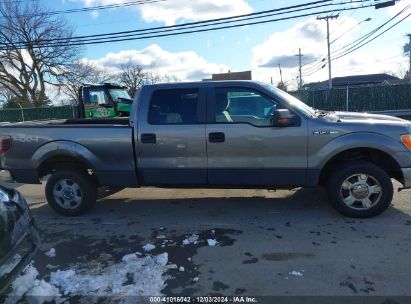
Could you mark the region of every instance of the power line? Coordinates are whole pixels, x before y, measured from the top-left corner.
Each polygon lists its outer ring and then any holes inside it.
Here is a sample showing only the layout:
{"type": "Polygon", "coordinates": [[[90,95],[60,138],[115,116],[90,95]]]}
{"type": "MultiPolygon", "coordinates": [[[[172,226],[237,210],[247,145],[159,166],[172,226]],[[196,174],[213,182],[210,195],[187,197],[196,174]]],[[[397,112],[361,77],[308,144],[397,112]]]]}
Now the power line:
{"type": "MultiPolygon", "coordinates": [[[[203,24],[200,29],[187,31],[187,25],[217,21],[225,19],[229,19],[238,18],[242,16],[248,16],[258,14],[258,13],[222,18],[211,20],[190,23],[167,27],[160,27],[160,29],[164,29],[161,33],[154,34],[153,31],[147,33],[143,33],[157,28],[137,30],[127,32],[144,32],[140,34],[136,33],[129,38],[125,38],[117,35],[120,33],[110,33],[117,36],[107,37],[97,39],[81,40],[73,37],[71,40],[65,38],[62,42],[58,43],[57,40],[50,39],[48,43],[37,42],[36,47],[60,46],[71,45],[80,45],[97,44],[113,42],[119,42],[144,39],[155,38],[202,32],[239,27],[244,26],[261,24],[310,16],[319,14],[320,13],[328,13],[338,11],[334,9],[330,9],[325,11],[309,13],[285,17],[281,18],[257,21],[232,25],[227,25],[215,27],[215,25],[225,24],[233,22],[242,22],[245,20],[250,20],[250,18],[239,20],[214,23],[215,24],[203,24]],[[174,32],[179,29],[173,29],[178,26],[186,26],[179,32],[174,32]]],[[[365,5],[367,6],[344,8],[344,10],[350,10],[374,6],[372,5],[365,5]]],[[[84,36],[87,38],[105,35],[104,36],[111,34],[100,34],[98,35],[84,36]]],[[[262,16],[259,18],[265,18],[268,16],[262,16]]],[[[24,48],[23,43],[19,47],[24,48]]],[[[331,1],[320,1],[322,2],[329,2],[331,1]]],[[[353,2],[344,2],[344,4],[353,2]]],[[[266,12],[259,12],[260,14],[266,12]]],[[[6,47],[8,45],[2,44],[6,47]]],[[[282,8],[283,11],[286,8],[282,8]]],[[[253,17],[251,18],[255,19],[257,18],[253,17]]]]}
{"type": "MultiPolygon", "coordinates": [[[[258,16],[261,18],[266,16],[260,16],[263,15],[273,13],[281,11],[310,6],[334,1],[332,0],[321,0],[313,2],[291,6],[268,10],[247,14],[212,19],[187,23],[168,26],[155,27],[143,29],[131,30],[127,31],[115,32],[100,34],[78,36],[58,39],[61,40],[69,40],[89,38],[109,36],[115,36],[128,34],[132,34],[141,32],[158,30],[167,29],[179,28],[194,25],[205,25],[208,23],[212,23],[221,21],[225,21],[234,20],[233,22],[243,21],[241,20],[236,20],[237,19],[258,16]]],[[[41,41],[57,41],[54,39],[44,39],[41,41]]],[[[321,7],[322,5],[318,6],[321,7]]],[[[244,19],[245,20],[249,19],[244,19]]]]}
{"type": "Polygon", "coordinates": [[[332,59],[333,60],[335,60],[345,56],[366,45],[373,41],[377,38],[379,37],[402,22],[408,18],[410,15],[411,17],[411,13],[406,16],[391,26],[376,36],[367,41],[353,49],[332,59]]]}
{"type": "MultiPolygon", "coordinates": [[[[130,2],[114,4],[94,6],[92,7],[77,8],[65,10],[61,10],[44,12],[36,14],[26,14],[11,16],[4,16],[9,18],[30,17],[38,17],[50,15],[65,14],[84,12],[88,12],[92,11],[110,9],[127,7],[155,3],[167,1],[168,0],[139,0],[130,2]]],[[[7,1],[1,3],[13,3],[18,2],[23,3],[24,1],[7,1]]],[[[33,1],[40,1],[38,0],[30,0],[33,1]]]]}
{"type": "MultiPolygon", "coordinates": [[[[407,6],[394,16],[373,30],[369,32],[361,37],[335,51],[331,52],[331,54],[335,54],[335,53],[340,52],[337,56],[338,56],[353,49],[359,49],[355,47],[361,44],[361,43],[371,36],[377,32],[386,25],[408,9],[411,6],[407,6]],[[341,53],[342,50],[346,50],[342,52],[341,53]]],[[[304,72],[303,75],[306,76],[312,75],[321,69],[325,67],[326,64],[322,64],[323,61],[329,57],[327,56],[320,61],[313,61],[316,62],[309,70],[304,72]]],[[[332,60],[337,59],[336,57],[332,60]]],[[[392,27],[388,28],[391,29],[392,27]]],[[[380,35],[376,36],[379,37],[380,35]]]]}

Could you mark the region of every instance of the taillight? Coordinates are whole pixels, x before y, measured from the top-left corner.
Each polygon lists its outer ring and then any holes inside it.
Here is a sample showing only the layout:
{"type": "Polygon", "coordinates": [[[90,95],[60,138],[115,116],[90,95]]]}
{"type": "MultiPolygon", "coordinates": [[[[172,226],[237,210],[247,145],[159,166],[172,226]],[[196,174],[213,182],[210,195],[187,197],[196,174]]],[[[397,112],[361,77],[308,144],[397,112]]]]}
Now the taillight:
{"type": "Polygon", "coordinates": [[[10,137],[1,137],[0,140],[0,157],[5,155],[6,152],[11,148],[12,144],[12,138],[10,137]]]}

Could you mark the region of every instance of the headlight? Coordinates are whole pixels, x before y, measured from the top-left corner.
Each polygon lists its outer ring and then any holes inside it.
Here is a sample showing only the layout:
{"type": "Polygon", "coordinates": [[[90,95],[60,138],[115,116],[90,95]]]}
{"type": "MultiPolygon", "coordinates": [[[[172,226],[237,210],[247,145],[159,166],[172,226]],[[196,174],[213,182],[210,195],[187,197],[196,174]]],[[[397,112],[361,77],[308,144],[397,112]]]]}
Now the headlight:
{"type": "Polygon", "coordinates": [[[401,140],[404,145],[411,151],[411,134],[405,134],[401,136],[401,140]]]}
{"type": "Polygon", "coordinates": [[[0,190],[0,203],[2,203],[9,202],[10,200],[9,194],[3,190],[1,188],[0,190]]]}

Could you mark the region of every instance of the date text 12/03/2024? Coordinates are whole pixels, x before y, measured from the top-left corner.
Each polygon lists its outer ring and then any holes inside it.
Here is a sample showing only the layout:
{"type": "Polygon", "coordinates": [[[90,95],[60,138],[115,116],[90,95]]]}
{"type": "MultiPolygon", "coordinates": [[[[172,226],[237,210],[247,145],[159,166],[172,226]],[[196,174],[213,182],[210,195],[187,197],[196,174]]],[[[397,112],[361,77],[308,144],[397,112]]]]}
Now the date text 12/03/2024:
{"type": "Polygon", "coordinates": [[[228,297],[222,296],[199,296],[197,297],[150,297],[150,303],[259,303],[255,297],[239,296],[228,297]]]}

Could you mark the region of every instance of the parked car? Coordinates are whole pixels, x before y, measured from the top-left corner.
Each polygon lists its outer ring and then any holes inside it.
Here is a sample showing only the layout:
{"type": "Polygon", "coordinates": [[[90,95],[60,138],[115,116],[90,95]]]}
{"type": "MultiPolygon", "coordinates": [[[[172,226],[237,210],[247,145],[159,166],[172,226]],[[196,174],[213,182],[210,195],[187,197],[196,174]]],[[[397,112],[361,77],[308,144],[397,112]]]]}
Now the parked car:
{"type": "Polygon", "coordinates": [[[31,260],[36,253],[40,245],[40,240],[38,231],[35,225],[26,201],[22,195],[17,191],[0,185],[0,295],[4,292],[12,281],[31,260]]]}
{"type": "Polygon", "coordinates": [[[78,215],[89,209],[96,200],[97,187],[142,187],[146,186],[169,187],[253,188],[285,189],[323,185],[327,187],[330,202],[342,214],[353,217],[370,217],[379,214],[390,205],[393,195],[392,177],[403,184],[403,188],[411,188],[411,122],[390,116],[361,113],[327,112],[316,110],[271,85],[250,81],[229,81],[147,85],[136,93],[130,118],[72,120],[0,125],[0,152],[3,175],[22,183],[39,183],[40,178],[50,175],[46,187],[46,197],[51,207],[62,215],[78,215]]]}

